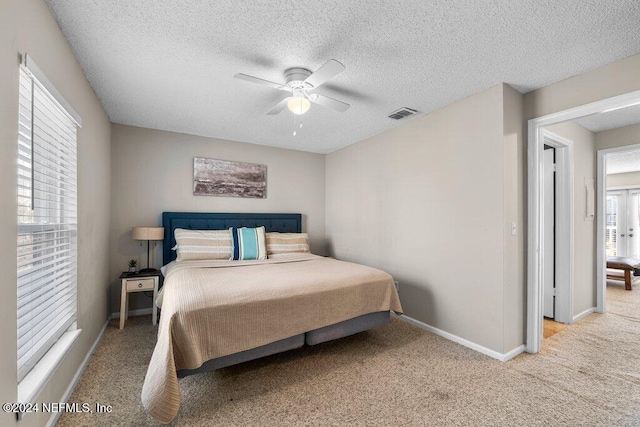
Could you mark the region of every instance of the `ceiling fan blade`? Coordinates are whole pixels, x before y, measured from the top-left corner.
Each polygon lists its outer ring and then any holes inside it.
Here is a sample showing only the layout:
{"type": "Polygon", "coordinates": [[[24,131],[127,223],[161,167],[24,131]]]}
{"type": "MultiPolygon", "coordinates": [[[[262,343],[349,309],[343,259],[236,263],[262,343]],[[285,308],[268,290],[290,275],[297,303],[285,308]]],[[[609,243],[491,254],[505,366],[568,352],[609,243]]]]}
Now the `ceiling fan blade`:
{"type": "Polygon", "coordinates": [[[333,59],[331,59],[322,66],[307,78],[304,82],[311,84],[314,88],[319,86],[338,74],[345,70],[345,66],[339,62],[333,59]]]}
{"type": "Polygon", "coordinates": [[[266,113],[268,115],[276,115],[283,111],[287,106],[287,103],[290,98],[291,97],[286,97],[266,113]]]}
{"type": "Polygon", "coordinates": [[[327,108],[329,108],[339,112],[344,112],[350,108],[349,104],[339,101],[329,97],[323,96],[318,94],[314,94],[308,98],[312,102],[327,108]]]}
{"type": "Polygon", "coordinates": [[[269,86],[276,89],[280,89],[283,85],[275,82],[273,82],[255,77],[240,73],[234,75],[235,78],[246,81],[263,85],[269,86]]]}

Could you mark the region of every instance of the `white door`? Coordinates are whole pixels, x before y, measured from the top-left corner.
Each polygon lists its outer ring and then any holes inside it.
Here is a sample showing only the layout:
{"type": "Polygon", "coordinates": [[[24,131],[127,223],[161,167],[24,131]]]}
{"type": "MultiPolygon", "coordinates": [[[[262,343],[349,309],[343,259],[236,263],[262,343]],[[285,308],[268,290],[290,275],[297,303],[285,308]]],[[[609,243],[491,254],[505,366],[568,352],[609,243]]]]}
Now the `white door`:
{"type": "Polygon", "coordinates": [[[551,318],[555,318],[555,149],[545,147],[544,154],[543,187],[544,197],[543,216],[544,232],[543,281],[544,294],[543,303],[543,313],[544,317],[551,318]]]}
{"type": "Polygon", "coordinates": [[[632,190],[624,190],[608,191],[606,200],[607,204],[606,231],[606,255],[623,257],[640,258],[640,235],[637,234],[640,230],[640,189],[634,189],[632,190]]]}

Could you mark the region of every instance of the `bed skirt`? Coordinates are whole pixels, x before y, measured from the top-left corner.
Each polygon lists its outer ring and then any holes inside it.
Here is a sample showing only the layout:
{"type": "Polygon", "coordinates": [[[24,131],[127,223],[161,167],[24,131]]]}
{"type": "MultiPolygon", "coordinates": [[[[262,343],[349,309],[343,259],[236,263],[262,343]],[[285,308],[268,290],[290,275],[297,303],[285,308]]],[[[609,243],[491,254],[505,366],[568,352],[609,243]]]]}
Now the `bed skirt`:
{"type": "Polygon", "coordinates": [[[344,321],[281,340],[255,348],[209,360],[196,369],[182,369],[177,371],[178,378],[183,378],[191,375],[208,372],[268,356],[302,347],[305,343],[310,346],[352,335],[386,324],[390,322],[390,311],[382,311],[363,315],[344,321]]]}

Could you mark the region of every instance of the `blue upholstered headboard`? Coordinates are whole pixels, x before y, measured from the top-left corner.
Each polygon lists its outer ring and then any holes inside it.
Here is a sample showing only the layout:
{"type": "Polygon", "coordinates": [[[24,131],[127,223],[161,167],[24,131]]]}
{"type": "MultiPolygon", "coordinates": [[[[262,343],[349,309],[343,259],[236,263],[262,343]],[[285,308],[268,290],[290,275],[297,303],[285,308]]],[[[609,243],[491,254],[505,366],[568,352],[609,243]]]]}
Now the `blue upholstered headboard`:
{"type": "Polygon", "coordinates": [[[175,245],[174,229],[178,228],[204,230],[214,230],[227,229],[231,227],[254,227],[265,226],[266,232],[302,232],[302,219],[300,214],[256,213],[200,213],[178,212],[165,212],[161,215],[165,234],[163,244],[163,266],[176,259],[176,252],[171,250],[175,245]]]}

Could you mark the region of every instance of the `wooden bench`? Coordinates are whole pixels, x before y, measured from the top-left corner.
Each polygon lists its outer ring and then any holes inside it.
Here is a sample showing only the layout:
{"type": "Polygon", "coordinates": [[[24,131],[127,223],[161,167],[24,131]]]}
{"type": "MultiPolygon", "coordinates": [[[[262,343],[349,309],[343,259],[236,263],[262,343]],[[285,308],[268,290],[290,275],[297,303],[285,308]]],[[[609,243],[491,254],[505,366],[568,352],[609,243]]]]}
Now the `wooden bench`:
{"type": "Polygon", "coordinates": [[[631,281],[631,273],[633,272],[635,276],[640,275],[640,265],[640,259],[621,257],[607,257],[607,268],[609,269],[622,270],[624,274],[619,274],[607,273],[607,279],[624,280],[626,290],[630,291],[632,290],[631,281]]]}

